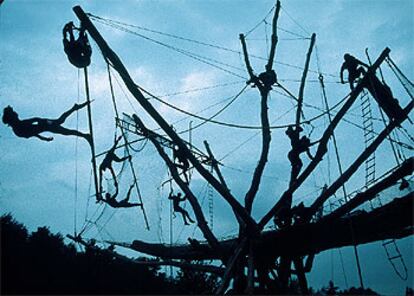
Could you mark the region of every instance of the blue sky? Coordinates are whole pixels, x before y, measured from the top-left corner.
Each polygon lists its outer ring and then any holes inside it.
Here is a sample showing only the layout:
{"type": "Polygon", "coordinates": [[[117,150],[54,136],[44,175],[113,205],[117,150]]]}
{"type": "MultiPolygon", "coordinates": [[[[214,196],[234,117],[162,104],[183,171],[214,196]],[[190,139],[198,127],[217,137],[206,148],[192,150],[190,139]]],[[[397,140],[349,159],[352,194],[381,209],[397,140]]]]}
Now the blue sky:
{"type": "MultiPolygon", "coordinates": [[[[263,19],[274,3],[270,1],[12,1],[6,0],[0,8],[0,109],[10,104],[24,118],[35,116],[53,118],[85,98],[82,73],[69,64],[63,51],[61,29],[67,21],[76,20],[71,8],[78,3],[86,11],[99,16],[240,51],[238,34],[247,32],[263,19]]],[[[314,31],[317,35],[317,54],[313,53],[305,94],[305,102],[322,108],[321,91],[316,81],[318,65],[324,73],[329,101],[331,107],[348,93],[348,85],[337,84],[343,55],[346,51],[366,61],[364,50],[367,46],[373,59],[387,46],[391,48],[391,57],[409,78],[413,78],[414,26],[414,4],[410,1],[283,1],[275,68],[280,81],[296,95],[302,70],[284,64],[302,67],[309,41],[299,36],[308,37],[314,31]]],[[[32,230],[47,224],[54,232],[73,233],[75,218],[78,231],[87,217],[93,221],[103,208],[88,199],[90,180],[90,151],[85,142],[71,137],[56,136],[53,142],[48,143],[33,139],[16,138],[8,127],[1,124],[0,208],[2,213],[10,212],[32,230]]],[[[233,96],[241,90],[247,75],[240,55],[132,28],[136,32],[165,43],[231,65],[235,76],[139,37],[96,23],[97,28],[126,65],[136,83],[158,96],[226,83],[230,85],[192,93],[164,97],[168,102],[194,114],[214,104],[219,104],[199,114],[208,117],[224,106],[224,99],[233,96]]],[[[168,186],[158,188],[168,177],[166,168],[149,143],[133,157],[152,231],[145,230],[142,214],[138,209],[105,210],[98,224],[107,224],[102,232],[103,238],[124,241],[138,239],[169,242],[169,219],[168,186]]],[[[254,137],[256,130],[237,129],[208,124],[193,131],[193,144],[202,149],[202,140],[208,140],[217,158],[224,158],[223,173],[233,192],[241,200],[247,188],[260,151],[260,136],[254,137]]],[[[99,50],[93,42],[92,64],[89,68],[93,115],[97,152],[111,147],[115,131],[106,67],[99,50]]],[[[393,272],[379,243],[359,247],[366,285],[386,294],[402,293],[406,285],[412,285],[413,239],[408,237],[398,243],[411,272],[408,282],[401,281],[393,272]]],[[[252,213],[258,220],[286,188],[290,167],[286,157],[290,147],[283,129],[272,131],[272,144],[267,169],[252,213]]],[[[259,98],[256,89],[248,88],[217,120],[246,125],[259,125],[259,98]]],[[[310,280],[312,286],[319,287],[332,279],[344,289],[345,285],[338,249],[317,256],[310,280]]],[[[309,203],[317,196],[322,186],[338,176],[333,154],[329,155],[297,194],[294,201],[309,203]]],[[[337,134],[343,166],[347,167],[364,147],[362,131],[346,123],[340,123],[337,134]]],[[[229,208],[214,192],[214,232],[220,237],[236,234],[237,226],[229,208]]],[[[294,122],[291,100],[273,91],[269,104],[269,118],[275,125],[294,122]]],[[[249,54],[267,57],[267,35],[271,29],[263,23],[247,36],[249,54]]],[[[126,88],[114,81],[119,111],[128,113],[137,112],[150,127],[156,127],[129,95],[123,95],[126,88]]],[[[170,123],[186,118],[173,126],[179,131],[187,129],[190,119],[195,126],[200,120],[189,118],[153,100],[153,104],[170,123]]],[[[389,143],[384,143],[377,152],[377,177],[395,165],[389,143]]],[[[200,233],[192,227],[182,227],[182,220],[178,217],[173,220],[173,242],[181,242],[193,235],[200,238],[200,233]]],[[[356,269],[351,249],[345,247],[342,252],[348,285],[357,285],[356,269]]],[[[208,218],[208,189],[202,179],[195,174],[190,185],[198,195],[208,218]]],[[[403,106],[407,104],[408,98],[389,69],[384,67],[384,76],[403,106]]],[[[64,125],[87,131],[86,112],[79,111],[78,121],[75,114],[64,125]]],[[[363,166],[347,184],[348,192],[363,186],[364,171],[363,166]]],[[[326,118],[315,122],[311,138],[318,139],[327,123],[326,118]]],[[[360,107],[357,101],[347,119],[361,125],[360,107]]],[[[131,181],[130,173],[126,169],[121,180],[121,195],[125,193],[131,181]]],[[[264,71],[264,60],[251,59],[256,73],[264,71]]],[[[310,118],[320,113],[314,109],[305,107],[305,117],[310,118]]],[[[85,236],[100,238],[93,226],[85,236]]],[[[374,122],[377,132],[382,128],[382,122],[374,122]]],[[[405,123],[404,127],[412,133],[412,125],[405,123]]],[[[305,132],[309,134],[312,128],[305,125],[305,132]]],[[[373,115],[379,116],[376,104],[373,115]]],[[[406,156],[412,156],[412,152],[405,150],[406,156]]],[[[410,143],[402,134],[401,140],[410,143]]]]}

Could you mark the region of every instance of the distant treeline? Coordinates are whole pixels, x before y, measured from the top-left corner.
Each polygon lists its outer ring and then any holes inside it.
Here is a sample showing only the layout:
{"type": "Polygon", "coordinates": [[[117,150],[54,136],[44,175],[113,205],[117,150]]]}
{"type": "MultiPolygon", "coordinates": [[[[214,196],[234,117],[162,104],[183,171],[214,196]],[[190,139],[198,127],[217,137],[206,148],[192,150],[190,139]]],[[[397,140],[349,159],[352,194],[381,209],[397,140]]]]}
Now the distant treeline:
{"type": "Polygon", "coordinates": [[[24,225],[15,221],[11,214],[1,216],[1,294],[138,294],[212,294],[217,282],[214,277],[192,272],[178,272],[176,279],[171,280],[157,268],[138,265],[128,261],[115,259],[107,252],[100,252],[92,248],[86,248],[84,252],[78,252],[73,244],[65,245],[62,234],[52,234],[47,227],[40,227],[30,235],[24,225]]]}
{"type": "MultiPolygon", "coordinates": [[[[131,261],[120,260],[111,256],[110,252],[103,252],[96,248],[87,248],[81,252],[76,250],[74,244],[65,245],[62,234],[52,234],[47,227],[40,227],[34,232],[29,234],[25,226],[15,221],[11,214],[0,216],[1,248],[1,295],[10,294],[164,294],[213,294],[219,282],[217,277],[187,270],[179,271],[175,279],[170,279],[158,268],[139,265],[131,261]]],[[[327,286],[318,291],[311,290],[312,295],[380,295],[369,289],[353,288],[341,291],[330,281],[327,286]]],[[[299,287],[296,281],[292,281],[290,286],[291,294],[299,294],[299,287]]],[[[412,293],[411,289],[406,294],[412,293]]]]}

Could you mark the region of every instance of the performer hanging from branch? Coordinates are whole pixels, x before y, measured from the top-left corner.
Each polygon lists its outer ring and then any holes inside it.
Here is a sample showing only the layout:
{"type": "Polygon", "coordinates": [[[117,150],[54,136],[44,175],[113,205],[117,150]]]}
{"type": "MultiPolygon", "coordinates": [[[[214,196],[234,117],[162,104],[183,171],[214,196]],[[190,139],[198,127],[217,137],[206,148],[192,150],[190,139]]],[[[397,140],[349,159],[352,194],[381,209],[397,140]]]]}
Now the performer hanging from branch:
{"type": "Polygon", "coordinates": [[[355,89],[354,88],[354,84],[355,80],[359,78],[362,75],[366,73],[366,70],[362,67],[364,67],[368,68],[368,65],[357,59],[351,55],[347,53],[344,56],[344,62],[341,67],[340,73],[341,83],[344,84],[343,73],[346,69],[348,72],[348,81],[350,85],[351,90],[355,89]]]}
{"type": "Polygon", "coordinates": [[[86,34],[84,28],[76,28],[72,22],[68,22],[64,27],[62,32],[63,34],[63,40],[64,50],[67,55],[70,62],[75,66],[79,68],[83,68],[88,66],[91,62],[91,58],[92,50],[90,45],[86,34]],[[73,29],[79,30],[79,34],[77,39],[75,39],[73,29]]]}
{"type": "MultiPolygon", "coordinates": [[[[121,140],[122,136],[119,136],[115,141],[113,145],[109,151],[108,151],[99,167],[99,176],[100,192],[102,192],[102,179],[104,171],[107,169],[109,170],[114,180],[114,185],[115,183],[116,190],[118,190],[118,183],[117,181],[115,172],[112,166],[112,161],[118,162],[122,162],[128,159],[129,161],[131,158],[131,156],[128,156],[120,158],[115,154],[116,147],[119,141],[121,140]]],[[[102,198],[98,195],[99,196],[98,200],[102,198]]]]}
{"type": "Polygon", "coordinates": [[[186,200],[186,196],[182,197],[180,196],[183,194],[179,193],[176,195],[174,195],[171,191],[168,198],[173,201],[173,208],[174,212],[178,212],[182,215],[184,222],[185,225],[191,225],[187,222],[187,218],[190,223],[194,223],[195,221],[191,219],[187,211],[180,206],[179,203],[186,200]]]}
{"type": "Polygon", "coordinates": [[[32,137],[36,137],[44,141],[52,141],[54,137],[46,137],[39,134],[45,132],[49,132],[57,134],[66,135],[74,135],[86,139],[90,145],[91,141],[91,136],[87,134],[74,130],[68,129],[61,126],[70,115],[74,112],[85,107],[89,103],[87,102],[80,104],[76,104],[70,109],[62,114],[59,118],[55,119],[48,119],[36,117],[22,120],[19,119],[18,113],[14,111],[12,107],[10,106],[5,107],[3,111],[3,115],[2,119],[4,124],[11,126],[14,133],[19,137],[28,138],[32,137]]]}
{"type": "Polygon", "coordinates": [[[318,142],[311,143],[309,138],[307,136],[303,136],[299,139],[299,134],[304,130],[300,127],[296,128],[289,126],[285,132],[291,140],[291,144],[292,148],[288,154],[288,159],[290,160],[292,168],[291,178],[291,182],[294,182],[297,178],[303,165],[302,160],[301,162],[300,154],[306,152],[306,153],[310,159],[314,159],[309,150],[309,148],[313,145],[318,142]]]}
{"type": "Polygon", "coordinates": [[[142,203],[131,203],[129,202],[130,196],[135,185],[136,184],[132,184],[129,189],[126,198],[117,202],[116,198],[119,192],[118,187],[117,185],[115,188],[115,192],[112,196],[109,192],[105,194],[105,198],[103,201],[107,203],[109,205],[114,208],[127,208],[131,207],[142,206],[142,203]]]}
{"type": "Polygon", "coordinates": [[[187,184],[189,183],[189,179],[187,175],[187,172],[189,168],[189,163],[185,155],[178,146],[174,145],[173,152],[173,160],[177,167],[181,168],[183,174],[186,182],[187,184]]]}

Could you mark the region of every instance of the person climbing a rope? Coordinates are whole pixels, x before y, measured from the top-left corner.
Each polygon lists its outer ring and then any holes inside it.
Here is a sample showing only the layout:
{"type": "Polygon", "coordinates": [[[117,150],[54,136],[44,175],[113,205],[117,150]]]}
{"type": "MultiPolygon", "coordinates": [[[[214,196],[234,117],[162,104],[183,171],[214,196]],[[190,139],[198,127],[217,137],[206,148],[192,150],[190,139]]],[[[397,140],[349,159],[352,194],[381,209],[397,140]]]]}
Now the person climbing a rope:
{"type": "Polygon", "coordinates": [[[108,191],[105,195],[105,199],[103,201],[107,203],[109,205],[114,208],[127,208],[131,207],[142,206],[142,203],[131,203],[129,202],[130,196],[134,187],[134,184],[132,184],[129,189],[126,198],[117,202],[116,198],[119,192],[118,187],[117,185],[115,188],[115,192],[112,196],[108,191]]]}
{"type": "Polygon", "coordinates": [[[187,175],[187,172],[189,168],[189,163],[185,155],[180,148],[176,145],[174,145],[173,150],[173,160],[177,167],[181,168],[183,174],[187,184],[189,183],[189,179],[187,175]]]}
{"type": "Polygon", "coordinates": [[[286,135],[290,138],[292,148],[288,154],[288,158],[291,163],[292,168],[291,177],[291,182],[294,182],[297,178],[303,165],[303,164],[299,155],[305,152],[312,161],[313,157],[310,152],[309,148],[317,142],[311,143],[309,138],[307,136],[303,136],[299,139],[300,133],[304,130],[299,126],[298,128],[294,128],[291,126],[289,126],[286,131],[286,135]]]}
{"type": "Polygon", "coordinates": [[[39,134],[45,132],[49,132],[64,135],[72,135],[84,138],[91,144],[92,139],[90,135],[74,130],[65,128],[61,126],[72,113],[83,108],[90,103],[86,102],[81,104],[75,104],[72,108],[65,112],[57,119],[48,119],[36,117],[22,120],[19,117],[18,113],[14,111],[12,107],[10,106],[5,107],[3,111],[3,115],[2,119],[3,123],[11,127],[16,136],[24,138],[36,137],[44,141],[52,141],[54,137],[46,137],[39,134]]]}
{"type": "Polygon", "coordinates": [[[91,62],[91,58],[92,50],[88,40],[87,36],[83,27],[77,29],[72,22],[68,22],[64,27],[62,32],[63,34],[63,40],[64,50],[67,55],[70,62],[75,66],[79,68],[83,68],[88,66],[91,62]],[[78,38],[76,40],[75,38],[73,30],[79,30],[78,38]]]}
{"type": "Polygon", "coordinates": [[[369,66],[351,55],[347,53],[344,56],[344,61],[341,67],[340,74],[341,83],[344,84],[343,73],[346,69],[348,72],[348,81],[350,85],[351,90],[355,89],[354,88],[354,84],[355,80],[359,78],[362,75],[366,73],[366,70],[362,67],[364,67],[368,68],[369,66]]]}
{"type": "MultiPolygon", "coordinates": [[[[112,166],[112,161],[118,162],[122,162],[126,160],[131,160],[131,155],[120,158],[115,154],[116,147],[119,141],[121,140],[122,136],[119,136],[115,141],[113,145],[110,149],[106,154],[105,157],[99,167],[99,176],[100,192],[102,192],[102,180],[104,171],[108,169],[113,177],[116,190],[118,190],[118,183],[116,179],[116,175],[114,170],[112,166]]],[[[98,194],[98,202],[100,198],[98,194]]]]}
{"type": "Polygon", "coordinates": [[[174,192],[170,192],[168,199],[172,200],[173,204],[173,211],[181,213],[181,214],[183,218],[185,226],[186,225],[191,225],[187,222],[187,218],[190,223],[194,223],[195,221],[191,219],[187,211],[184,209],[179,205],[180,203],[181,202],[186,200],[186,196],[182,197],[180,196],[183,194],[179,193],[176,195],[172,193],[174,192]]]}

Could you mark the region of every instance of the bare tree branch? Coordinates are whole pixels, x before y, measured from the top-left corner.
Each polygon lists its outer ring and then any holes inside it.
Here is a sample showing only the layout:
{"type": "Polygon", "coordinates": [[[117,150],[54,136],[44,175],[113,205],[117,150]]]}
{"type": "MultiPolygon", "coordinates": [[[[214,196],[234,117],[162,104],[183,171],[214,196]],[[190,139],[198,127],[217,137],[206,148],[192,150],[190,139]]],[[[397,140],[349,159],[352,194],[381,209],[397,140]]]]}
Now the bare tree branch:
{"type": "Polygon", "coordinates": [[[387,188],[392,186],[397,183],[397,181],[406,176],[411,175],[414,171],[414,157],[410,157],[412,158],[406,159],[402,165],[387,177],[377,183],[363,192],[357,194],[350,200],[345,204],[334,211],[328,215],[325,216],[321,219],[333,219],[338,218],[348,213],[359,206],[368,201],[376,197],[376,195],[387,188]]]}
{"type": "Polygon", "coordinates": [[[210,159],[211,159],[212,164],[211,164],[217,175],[222,185],[229,190],[229,189],[222,174],[218,165],[218,163],[213,154],[209,145],[207,141],[203,141],[205,146],[210,159]]]}
{"type": "Polygon", "coordinates": [[[261,114],[262,136],[262,151],[257,165],[254,172],[250,187],[245,196],[245,205],[246,211],[250,214],[252,210],[253,202],[258,192],[262,176],[268,159],[269,149],[270,151],[271,134],[268,113],[268,107],[267,102],[269,91],[271,90],[271,86],[266,84],[269,82],[260,81],[259,77],[262,75],[271,75],[272,71],[273,60],[275,55],[275,51],[278,39],[276,27],[280,9],[280,1],[277,0],[275,12],[272,24],[272,37],[271,48],[268,63],[266,66],[266,72],[257,77],[253,72],[249,59],[244,35],[240,33],[240,38],[242,46],[246,68],[250,76],[250,81],[254,83],[259,90],[261,97],[261,114]]]}
{"type": "MultiPolygon", "coordinates": [[[[323,220],[313,223],[298,224],[279,230],[264,232],[254,241],[254,252],[258,259],[271,262],[280,256],[296,257],[317,254],[328,249],[363,244],[386,239],[398,239],[412,235],[414,231],[413,209],[414,195],[411,191],[410,193],[368,213],[359,211],[342,218],[323,220]],[[349,225],[351,219],[354,227],[354,238],[349,225]]],[[[217,255],[206,245],[210,252],[204,249],[196,250],[191,246],[185,245],[171,247],[167,245],[145,243],[140,241],[135,241],[131,244],[111,242],[137,251],[160,257],[182,259],[204,260],[211,259],[217,259],[217,255]]],[[[236,255],[235,245],[242,246],[237,238],[220,242],[223,249],[236,255]]]]}
{"type": "Polygon", "coordinates": [[[183,181],[180,177],[177,169],[175,165],[168,156],[163,149],[156,139],[152,135],[140,119],[136,116],[134,118],[135,122],[152,143],[153,143],[162,159],[164,160],[168,167],[170,171],[172,176],[183,192],[184,192],[192,207],[198,223],[198,226],[211,247],[214,251],[218,252],[219,256],[225,264],[224,255],[218,241],[212,232],[208,225],[203,213],[200,205],[197,199],[192,192],[189,187],[187,183],[183,181]]]}
{"type": "Polygon", "coordinates": [[[400,125],[403,121],[407,119],[408,114],[410,113],[414,106],[414,101],[411,101],[404,110],[404,116],[402,116],[397,119],[392,120],[385,128],[375,139],[359,156],[345,172],[328,188],[322,192],[321,196],[319,196],[311,206],[310,214],[316,213],[319,207],[331,196],[350,178],[371,154],[375,152],[379,145],[384,141],[394,128],[400,125]]]}
{"type": "Polygon", "coordinates": [[[274,14],[272,24],[272,25],[271,46],[269,56],[268,62],[265,69],[270,71],[272,69],[275,55],[276,46],[278,41],[277,30],[277,23],[279,16],[280,9],[281,5],[279,0],[277,0],[276,5],[275,13],[274,14]]]}
{"type": "Polygon", "coordinates": [[[353,104],[371,75],[375,75],[375,71],[389,53],[391,49],[386,48],[372,66],[368,70],[364,77],[359,82],[351,93],[349,98],[335,116],[330,124],[325,131],[321,138],[314,158],[299,176],[296,181],[291,184],[288,189],[284,192],[279,200],[265,216],[259,221],[259,227],[263,228],[287,201],[292,195],[310,175],[320,162],[327,151],[327,145],[330,137],[340,121],[353,104]]]}
{"type": "Polygon", "coordinates": [[[301,82],[298,95],[298,104],[296,116],[296,128],[298,128],[300,123],[300,119],[302,112],[305,85],[306,83],[306,79],[309,67],[310,61],[311,56],[315,41],[316,37],[315,33],[313,33],[311,37],[311,40],[307,54],[304,69],[302,75],[301,82]]]}
{"type": "Polygon", "coordinates": [[[152,105],[143,95],[136,85],[118,56],[111,49],[79,5],[72,8],[84,27],[95,41],[103,54],[104,58],[108,60],[119,74],[130,92],[144,109],[157,123],[174,142],[193,165],[198,172],[215,188],[231,206],[233,211],[242,218],[250,232],[257,232],[257,224],[235,198],[213,175],[209,173],[195,157],[183,142],[179,136],[170,126],[152,105]]]}

